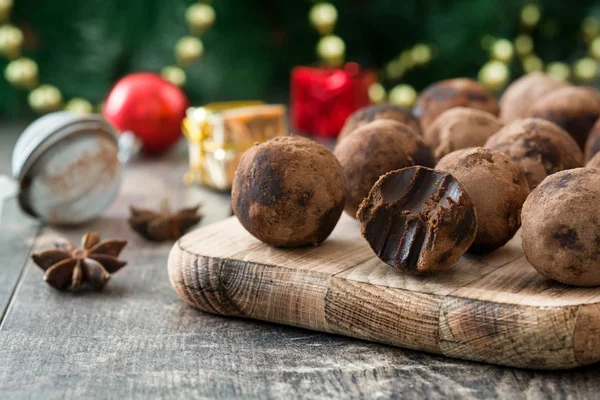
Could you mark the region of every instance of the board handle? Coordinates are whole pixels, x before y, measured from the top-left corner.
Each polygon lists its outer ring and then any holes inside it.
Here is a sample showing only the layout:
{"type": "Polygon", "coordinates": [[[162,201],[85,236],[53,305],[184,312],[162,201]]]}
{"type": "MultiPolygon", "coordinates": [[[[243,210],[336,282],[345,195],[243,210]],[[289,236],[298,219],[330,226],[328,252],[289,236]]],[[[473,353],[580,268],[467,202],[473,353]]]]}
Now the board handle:
{"type": "Polygon", "coordinates": [[[224,261],[217,258],[205,257],[193,255],[181,249],[178,241],[173,247],[169,256],[168,267],[169,279],[176,293],[188,304],[205,312],[229,316],[242,316],[221,285],[220,277],[224,261]]]}
{"type": "Polygon", "coordinates": [[[190,253],[181,248],[178,241],[171,250],[168,267],[171,284],[178,295],[188,304],[203,311],[215,314],[249,318],[278,323],[320,331],[333,332],[325,315],[326,310],[325,303],[331,275],[316,271],[306,271],[302,273],[288,268],[229,259],[222,259],[190,253]]]}

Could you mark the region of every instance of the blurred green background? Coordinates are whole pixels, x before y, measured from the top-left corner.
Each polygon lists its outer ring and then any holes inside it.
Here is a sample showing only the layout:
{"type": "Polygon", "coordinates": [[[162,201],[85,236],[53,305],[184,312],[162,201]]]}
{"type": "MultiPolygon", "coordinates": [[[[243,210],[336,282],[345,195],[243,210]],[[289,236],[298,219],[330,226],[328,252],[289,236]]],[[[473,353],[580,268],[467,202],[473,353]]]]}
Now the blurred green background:
{"type": "MultiPolygon", "coordinates": [[[[521,11],[526,2],[522,0],[332,0],[340,15],[334,32],[346,42],[346,60],[355,61],[364,66],[380,69],[406,49],[420,42],[433,45],[435,58],[427,65],[410,70],[400,79],[383,81],[387,89],[399,83],[407,83],[419,90],[433,81],[456,76],[475,76],[490,56],[480,43],[485,35],[511,39],[525,31],[534,39],[536,53],[544,62],[557,61],[572,62],[586,54],[588,47],[580,29],[585,17],[599,14],[600,0],[547,0],[538,2],[543,16],[536,27],[527,31],[521,23],[521,11]]],[[[192,0],[14,0],[11,22],[23,30],[25,38],[23,54],[38,62],[40,82],[58,86],[65,98],[82,97],[96,104],[101,102],[118,78],[133,71],[159,71],[166,65],[174,64],[174,47],[177,40],[188,32],[184,15],[192,0]]],[[[211,101],[251,98],[282,102],[288,101],[290,71],[296,65],[314,65],[318,59],[314,51],[319,35],[308,21],[308,12],[315,2],[299,0],[214,0],[212,4],[216,12],[216,24],[202,36],[204,51],[203,58],[188,69],[185,90],[194,105],[211,101]]],[[[4,79],[0,79],[0,115],[6,118],[22,117],[32,113],[27,103],[27,91],[12,88],[4,79]]],[[[510,66],[513,78],[523,73],[520,64],[516,62],[510,66]]],[[[8,61],[3,58],[0,66],[3,71],[8,61]]]]}

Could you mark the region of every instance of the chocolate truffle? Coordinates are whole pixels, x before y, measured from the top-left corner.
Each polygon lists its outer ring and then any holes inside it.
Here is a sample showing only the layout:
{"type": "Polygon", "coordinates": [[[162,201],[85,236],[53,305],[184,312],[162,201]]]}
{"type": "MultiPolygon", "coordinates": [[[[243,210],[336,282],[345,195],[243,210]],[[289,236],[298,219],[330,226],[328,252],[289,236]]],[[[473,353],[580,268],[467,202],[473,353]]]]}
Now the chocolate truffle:
{"type": "Polygon", "coordinates": [[[547,277],[566,284],[581,286],[600,286],[600,215],[598,211],[600,202],[600,171],[589,168],[578,168],[561,172],[548,176],[530,195],[523,206],[522,219],[522,238],[523,250],[527,259],[538,272],[547,277]]]}
{"type": "Polygon", "coordinates": [[[488,92],[485,88],[475,81],[467,78],[459,78],[441,81],[431,85],[422,92],[418,99],[413,113],[420,119],[422,132],[425,132],[429,126],[440,114],[449,109],[460,106],[482,110],[495,115],[499,115],[499,107],[497,101],[492,94],[488,92]]]}
{"type": "Polygon", "coordinates": [[[590,132],[586,143],[584,157],[586,161],[591,160],[594,156],[596,154],[600,152],[600,118],[595,124],[590,132]]]}
{"type": "Polygon", "coordinates": [[[260,240],[272,246],[291,247],[320,244],[329,236],[339,219],[345,205],[345,186],[342,168],[332,153],[323,146],[311,140],[296,136],[279,137],[251,147],[242,156],[234,177],[232,192],[232,207],[241,224],[253,235],[260,240]]]}
{"type": "Polygon", "coordinates": [[[591,160],[590,159],[586,165],[586,167],[600,169],[600,153],[597,153],[591,160]]]}
{"type": "Polygon", "coordinates": [[[380,178],[363,201],[358,212],[358,218],[361,223],[361,233],[381,260],[398,270],[411,274],[420,274],[450,267],[455,264],[470,246],[475,238],[477,229],[477,219],[473,203],[463,186],[450,174],[423,167],[416,166],[390,172],[380,178]]]}
{"type": "Polygon", "coordinates": [[[361,127],[349,134],[341,141],[337,143],[334,153],[342,166],[346,182],[348,196],[345,210],[355,218],[359,206],[379,177],[387,172],[415,165],[420,165],[431,167],[435,166],[435,160],[431,151],[422,138],[406,125],[395,121],[387,120],[376,120],[361,127]]]}
{"type": "Polygon", "coordinates": [[[434,151],[434,156],[438,159],[454,151],[466,148],[483,146],[488,138],[503,127],[504,125],[497,117],[487,112],[475,109],[462,107],[456,107],[441,113],[425,132],[424,137],[426,141],[434,151]]]}
{"type": "Polygon", "coordinates": [[[347,119],[338,137],[338,141],[354,130],[372,121],[382,119],[387,119],[397,121],[403,123],[413,129],[418,135],[422,135],[419,121],[409,110],[390,104],[381,104],[365,107],[360,109],[351,114],[347,119]]]}
{"type": "Polygon", "coordinates": [[[451,173],[466,189],[474,204],[478,222],[477,236],[468,251],[474,253],[488,253],[504,245],[512,238],[519,228],[521,223],[520,214],[522,205],[529,193],[529,187],[524,175],[508,156],[498,151],[481,148],[472,148],[457,151],[449,154],[440,160],[435,169],[451,173]]]}
{"type": "Polygon", "coordinates": [[[600,115],[600,96],[594,89],[586,87],[575,87],[569,86],[560,89],[554,90],[533,104],[526,114],[527,116],[541,118],[551,121],[565,130],[573,137],[579,146],[583,149],[590,131],[600,115]]]}
{"type": "Polygon", "coordinates": [[[531,188],[535,187],[547,176],[566,169],[581,167],[583,163],[583,155],[578,145],[569,134],[552,122],[536,118],[515,120],[507,125],[488,140],[485,147],[502,152],[510,157],[513,161],[524,173],[531,188]]]}
{"type": "Polygon", "coordinates": [[[529,109],[536,101],[542,98],[552,91],[569,86],[568,83],[554,79],[540,72],[533,72],[520,77],[507,87],[500,100],[500,118],[506,123],[526,116],[529,109]]]}

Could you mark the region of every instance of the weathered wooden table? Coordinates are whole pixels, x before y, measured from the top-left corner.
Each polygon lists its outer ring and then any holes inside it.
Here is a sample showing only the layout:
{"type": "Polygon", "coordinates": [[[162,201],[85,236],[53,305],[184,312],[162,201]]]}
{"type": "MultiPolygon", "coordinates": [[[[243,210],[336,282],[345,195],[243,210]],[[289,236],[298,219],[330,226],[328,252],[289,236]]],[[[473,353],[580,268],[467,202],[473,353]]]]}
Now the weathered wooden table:
{"type": "MultiPolygon", "coordinates": [[[[202,203],[205,217],[201,224],[209,224],[230,215],[229,196],[197,188],[185,188],[180,181],[187,164],[185,148],[181,147],[168,156],[157,160],[141,160],[127,166],[120,196],[101,220],[73,229],[59,229],[42,226],[19,211],[15,201],[8,201],[0,228],[0,399],[25,398],[115,398],[286,398],[486,398],[598,398],[600,394],[600,365],[568,371],[537,372],[455,360],[337,336],[253,321],[226,318],[203,313],[184,304],[170,287],[166,266],[171,243],[158,245],[146,242],[130,230],[126,222],[129,204],[156,206],[166,194],[177,204],[202,203]],[[56,291],[42,282],[43,272],[28,259],[30,252],[50,246],[58,235],[77,242],[85,231],[99,231],[103,237],[122,237],[130,241],[122,255],[130,264],[114,275],[103,292],[68,293],[56,291]]],[[[12,148],[23,124],[5,124],[0,128],[0,173],[9,173],[12,148]]]]}

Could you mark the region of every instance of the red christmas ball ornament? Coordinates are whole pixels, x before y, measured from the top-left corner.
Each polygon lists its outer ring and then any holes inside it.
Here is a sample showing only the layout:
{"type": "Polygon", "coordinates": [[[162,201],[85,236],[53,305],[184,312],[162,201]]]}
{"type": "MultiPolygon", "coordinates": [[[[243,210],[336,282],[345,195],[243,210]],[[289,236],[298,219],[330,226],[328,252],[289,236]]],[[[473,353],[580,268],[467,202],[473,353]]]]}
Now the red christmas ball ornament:
{"type": "Polygon", "coordinates": [[[106,119],[118,128],[121,132],[130,131],[142,142],[142,152],[151,155],[157,155],[163,153],[169,149],[177,142],[181,135],[181,124],[188,106],[188,100],[180,88],[165,80],[159,75],[151,73],[135,73],[122,78],[114,87],[109,94],[104,107],[104,115],[106,119]]]}

